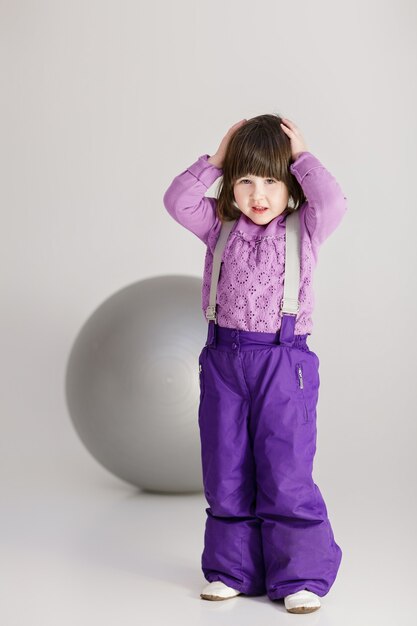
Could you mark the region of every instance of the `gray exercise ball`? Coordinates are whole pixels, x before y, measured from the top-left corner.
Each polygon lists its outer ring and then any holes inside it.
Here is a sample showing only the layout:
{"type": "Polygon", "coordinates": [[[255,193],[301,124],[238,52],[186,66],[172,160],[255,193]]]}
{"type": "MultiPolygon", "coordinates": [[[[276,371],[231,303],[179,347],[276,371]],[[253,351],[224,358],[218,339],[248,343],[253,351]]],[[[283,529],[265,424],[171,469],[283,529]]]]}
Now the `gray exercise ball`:
{"type": "Polygon", "coordinates": [[[68,410],[75,429],[85,446],[100,464],[120,478],[146,491],[175,493],[198,492],[203,490],[198,422],[199,385],[198,358],[207,336],[207,324],[201,308],[201,278],[170,274],[142,280],[118,291],[97,308],[83,326],[75,340],[67,364],[65,389],[68,410]]]}

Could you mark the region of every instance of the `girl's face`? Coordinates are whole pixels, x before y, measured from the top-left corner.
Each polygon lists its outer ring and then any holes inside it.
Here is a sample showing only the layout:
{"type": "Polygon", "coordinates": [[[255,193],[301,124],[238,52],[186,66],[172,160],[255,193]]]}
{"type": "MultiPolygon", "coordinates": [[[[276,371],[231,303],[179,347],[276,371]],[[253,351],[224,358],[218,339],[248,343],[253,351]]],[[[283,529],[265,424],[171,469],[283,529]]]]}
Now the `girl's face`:
{"type": "Polygon", "coordinates": [[[255,223],[261,225],[265,225],[284,211],[288,205],[289,195],[288,187],[284,183],[273,178],[264,178],[252,175],[248,175],[238,179],[234,184],[233,188],[235,200],[240,211],[246,215],[255,223]],[[262,207],[266,210],[255,210],[256,207],[262,207]]]}

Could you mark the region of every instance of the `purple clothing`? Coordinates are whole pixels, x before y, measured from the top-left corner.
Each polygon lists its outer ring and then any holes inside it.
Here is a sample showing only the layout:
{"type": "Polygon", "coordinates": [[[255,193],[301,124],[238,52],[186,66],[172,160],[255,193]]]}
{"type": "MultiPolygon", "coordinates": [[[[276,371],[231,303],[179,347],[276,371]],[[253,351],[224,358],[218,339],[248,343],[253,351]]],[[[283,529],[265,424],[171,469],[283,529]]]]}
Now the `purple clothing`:
{"type": "Polygon", "coordinates": [[[294,316],[284,314],[278,343],[275,334],[248,332],[218,326],[214,336],[209,331],[214,322],[210,320],[206,344],[199,355],[200,397],[198,419],[200,434],[204,492],[208,504],[201,564],[205,578],[210,582],[218,580],[247,595],[267,595],[272,601],[306,588],[322,597],[326,595],[335,581],[342,559],[342,549],[336,542],[323,496],[312,475],[317,439],[317,406],[320,384],[319,357],[308,348],[306,336],[294,335],[294,316]]]}
{"type": "MultiPolygon", "coordinates": [[[[281,328],[282,315],[279,308],[283,295],[285,252],[285,215],[278,215],[266,225],[257,225],[242,212],[230,234],[224,252],[217,292],[217,322],[220,326],[255,332],[275,332],[281,328]]],[[[307,199],[300,207],[301,265],[299,298],[300,306],[295,325],[295,334],[312,334],[312,314],[314,306],[313,273],[317,263],[319,247],[339,225],[347,209],[346,198],[336,180],[312,153],[305,151],[290,165],[290,170],[300,184],[307,199]]],[[[176,221],[199,237],[207,245],[202,290],[202,308],[204,316],[208,306],[214,249],[221,230],[221,222],[216,214],[217,198],[205,197],[205,192],[222,174],[222,170],[208,162],[209,154],[203,154],[188,168],[174,178],[164,195],[163,202],[168,212],[176,221]]]]}

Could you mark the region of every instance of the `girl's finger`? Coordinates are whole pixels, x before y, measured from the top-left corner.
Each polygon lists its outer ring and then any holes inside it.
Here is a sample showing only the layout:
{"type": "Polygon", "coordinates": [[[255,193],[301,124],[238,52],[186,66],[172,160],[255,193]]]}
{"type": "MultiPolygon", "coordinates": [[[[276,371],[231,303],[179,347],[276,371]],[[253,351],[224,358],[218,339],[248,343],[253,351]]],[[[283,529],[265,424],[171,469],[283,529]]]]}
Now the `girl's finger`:
{"type": "Polygon", "coordinates": [[[281,126],[285,132],[293,133],[291,132],[293,132],[290,128],[285,125],[281,123],[280,124],[281,126]]]}
{"type": "Polygon", "coordinates": [[[291,128],[294,132],[298,132],[298,127],[295,125],[296,124],[287,118],[282,118],[291,128]]]}

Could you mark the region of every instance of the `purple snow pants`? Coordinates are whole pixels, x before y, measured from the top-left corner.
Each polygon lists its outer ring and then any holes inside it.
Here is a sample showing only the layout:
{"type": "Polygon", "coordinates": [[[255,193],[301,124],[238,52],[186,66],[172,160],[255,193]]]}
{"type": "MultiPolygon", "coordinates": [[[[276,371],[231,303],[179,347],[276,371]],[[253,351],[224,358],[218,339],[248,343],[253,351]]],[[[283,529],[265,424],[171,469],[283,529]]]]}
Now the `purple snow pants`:
{"type": "Polygon", "coordinates": [[[210,320],[207,341],[199,356],[200,387],[199,422],[204,490],[208,504],[201,564],[205,578],[210,582],[219,580],[247,595],[267,595],[272,601],[305,588],[322,597],[327,594],[335,579],[341,562],[342,551],[335,541],[322,493],[312,479],[313,461],[316,449],[316,409],[319,385],[319,358],[307,346],[307,335],[294,335],[295,316],[284,314],[281,329],[275,333],[251,332],[222,327],[210,320]]]}

